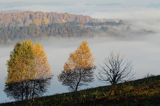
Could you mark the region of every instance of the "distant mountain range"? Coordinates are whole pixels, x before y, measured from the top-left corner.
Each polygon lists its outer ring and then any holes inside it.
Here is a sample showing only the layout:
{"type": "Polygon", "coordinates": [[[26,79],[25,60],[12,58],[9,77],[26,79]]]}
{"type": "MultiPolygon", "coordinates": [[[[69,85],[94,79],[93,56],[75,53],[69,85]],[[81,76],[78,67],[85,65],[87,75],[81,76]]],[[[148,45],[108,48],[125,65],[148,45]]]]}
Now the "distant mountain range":
{"type": "Polygon", "coordinates": [[[110,35],[115,36],[126,35],[130,33],[146,33],[151,32],[144,29],[140,30],[135,30],[129,23],[122,20],[117,20],[97,19],[92,18],[89,16],[77,15],[65,13],[47,12],[41,12],[21,11],[3,11],[1,12],[0,13],[0,42],[6,42],[11,41],[16,39],[33,38],[47,37],[51,36],[66,37],[75,37],[90,36],[88,37],[97,36],[106,36],[110,35]]]}

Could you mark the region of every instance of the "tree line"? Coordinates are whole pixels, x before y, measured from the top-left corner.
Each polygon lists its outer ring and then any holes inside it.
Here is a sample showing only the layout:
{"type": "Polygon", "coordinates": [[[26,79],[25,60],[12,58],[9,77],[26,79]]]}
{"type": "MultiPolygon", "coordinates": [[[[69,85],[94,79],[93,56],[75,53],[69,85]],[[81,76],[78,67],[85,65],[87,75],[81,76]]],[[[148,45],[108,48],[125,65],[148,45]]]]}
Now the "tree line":
{"type": "MultiPolygon", "coordinates": [[[[30,40],[25,40],[20,42],[19,42],[15,45],[14,50],[10,53],[10,58],[7,63],[8,69],[8,75],[6,81],[5,92],[6,92],[8,96],[12,96],[14,99],[21,100],[32,99],[32,98],[41,96],[46,90],[52,76],[51,69],[46,55],[42,45],[38,43],[34,43],[30,40]]],[[[94,72],[97,68],[94,61],[95,59],[92,53],[88,43],[87,41],[82,41],[82,42],[78,48],[72,53],[70,55],[68,59],[64,65],[64,67],[60,74],[59,76],[58,74],[58,79],[62,84],[63,85],[68,86],[69,90],[73,91],[75,92],[79,90],[80,86],[85,85],[86,85],[94,80],[94,72]]],[[[132,76],[132,64],[119,54],[111,53],[111,55],[107,57],[99,70],[97,77],[100,81],[105,81],[107,85],[109,83],[108,82],[112,85],[113,89],[118,83],[129,80],[132,76]]],[[[112,88],[111,93],[115,92],[112,88]]]]}
{"type": "Polygon", "coordinates": [[[119,28],[122,32],[130,31],[130,26],[121,20],[105,20],[95,19],[88,16],[79,15],[75,15],[66,13],[44,12],[39,12],[23,11],[19,12],[17,11],[15,12],[0,12],[0,43],[4,43],[19,39],[21,40],[25,39],[29,39],[54,36],[55,37],[78,37],[87,36],[91,37],[97,35],[104,34],[106,37],[106,32],[111,33],[114,35],[119,32],[119,28]],[[114,34],[113,32],[114,29],[114,34]]]}
{"type": "Polygon", "coordinates": [[[40,12],[22,11],[18,11],[12,12],[8,11],[6,12],[0,12],[0,42],[5,42],[16,39],[33,38],[38,37],[57,36],[80,36],[80,32],[83,36],[83,33],[89,33],[86,31],[90,31],[89,29],[83,28],[79,26],[95,20],[88,16],[76,15],[65,13],[47,12],[40,12]]]}

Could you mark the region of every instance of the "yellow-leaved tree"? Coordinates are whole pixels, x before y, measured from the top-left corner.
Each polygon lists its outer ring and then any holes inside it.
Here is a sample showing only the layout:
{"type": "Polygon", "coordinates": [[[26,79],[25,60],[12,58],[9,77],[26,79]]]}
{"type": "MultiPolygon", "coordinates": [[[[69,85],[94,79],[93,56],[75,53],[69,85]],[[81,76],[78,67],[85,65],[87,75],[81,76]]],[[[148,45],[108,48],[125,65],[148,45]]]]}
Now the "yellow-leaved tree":
{"type": "Polygon", "coordinates": [[[49,64],[48,63],[47,57],[44,51],[42,46],[39,44],[34,43],[30,40],[24,40],[24,41],[17,43],[13,51],[11,52],[9,61],[8,62],[8,75],[6,83],[10,83],[19,82],[27,80],[43,79],[49,77],[50,77],[51,73],[49,64]]]}
{"type": "Polygon", "coordinates": [[[92,54],[87,41],[83,41],[77,50],[71,54],[67,62],[65,63],[64,68],[64,69],[60,75],[58,76],[59,80],[60,81],[61,81],[63,85],[69,86],[72,89],[70,90],[77,91],[79,87],[79,86],[83,85],[89,82],[92,82],[94,78],[93,77],[93,69],[95,68],[93,55],[92,54]]]}
{"type": "Polygon", "coordinates": [[[83,41],[80,46],[75,52],[71,54],[68,60],[65,64],[64,66],[64,70],[67,71],[75,69],[89,69],[94,67],[94,60],[90,49],[88,45],[88,42],[87,41],[83,41]]]}

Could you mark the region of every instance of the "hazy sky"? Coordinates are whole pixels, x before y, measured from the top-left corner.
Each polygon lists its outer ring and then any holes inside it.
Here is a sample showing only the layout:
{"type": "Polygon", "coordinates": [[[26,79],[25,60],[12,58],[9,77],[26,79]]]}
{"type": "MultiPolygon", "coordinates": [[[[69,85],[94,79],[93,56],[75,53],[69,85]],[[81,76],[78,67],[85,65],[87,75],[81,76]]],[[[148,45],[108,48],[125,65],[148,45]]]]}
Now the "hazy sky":
{"type": "Polygon", "coordinates": [[[111,17],[115,18],[119,17],[122,18],[133,17],[137,17],[137,16],[141,17],[141,15],[145,17],[152,17],[152,18],[156,17],[160,17],[159,12],[160,14],[160,0],[0,0],[0,10],[23,10],[42,11],[47,11],[66,12],[80,14],[89,15],[95,17],[104,18],[111,17]]]}

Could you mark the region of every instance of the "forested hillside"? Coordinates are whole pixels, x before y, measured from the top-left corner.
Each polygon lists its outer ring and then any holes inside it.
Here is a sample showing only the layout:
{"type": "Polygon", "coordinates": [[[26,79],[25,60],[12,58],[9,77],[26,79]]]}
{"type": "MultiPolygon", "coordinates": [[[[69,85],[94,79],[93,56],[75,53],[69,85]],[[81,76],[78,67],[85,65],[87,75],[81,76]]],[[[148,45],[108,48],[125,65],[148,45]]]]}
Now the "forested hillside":
{"type": "Polygon", "coordinates": [[[4,11],[0,12],[0,42],[6,42],[11,41],[15,39],[34,38],[39,37],[55,36],[62,37],[79,37],[84,36],[107,35],[105,34],[114,35],[118,35],[120,31],[123,36],[125,32],[126,33],[131,32],[137,33],[138,32],[145,32],[145,30],[143,30],[133,31],[133,30],[130,24],[125,22],[121,20],[108,20],[100,19],[102,20],[92,18],[88,16],[79,15],[75,15],[66,13],[44,12],[21,11],[4,11]]]}

